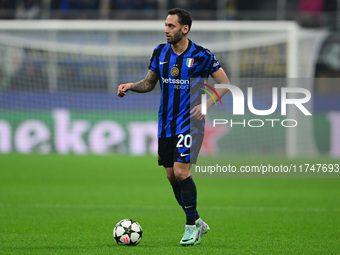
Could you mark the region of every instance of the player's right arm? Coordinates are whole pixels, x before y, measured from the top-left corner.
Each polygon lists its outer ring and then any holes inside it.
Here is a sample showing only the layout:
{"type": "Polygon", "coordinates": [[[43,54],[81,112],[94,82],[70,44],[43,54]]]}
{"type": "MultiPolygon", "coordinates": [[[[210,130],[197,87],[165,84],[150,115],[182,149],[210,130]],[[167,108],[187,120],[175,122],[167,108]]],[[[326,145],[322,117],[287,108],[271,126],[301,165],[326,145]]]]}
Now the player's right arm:
{"type": "Polygon", "coordinates": [[[119,85],[117,93],[118,97],[123,97],[127,94],[125,93],[130,90],[135,92],[142,93],[149,92],[153,90],[159,78],[158,74],[155,71],[149,70],[145,78],[145,79],[135,83],[128,83],[119,85]]]}

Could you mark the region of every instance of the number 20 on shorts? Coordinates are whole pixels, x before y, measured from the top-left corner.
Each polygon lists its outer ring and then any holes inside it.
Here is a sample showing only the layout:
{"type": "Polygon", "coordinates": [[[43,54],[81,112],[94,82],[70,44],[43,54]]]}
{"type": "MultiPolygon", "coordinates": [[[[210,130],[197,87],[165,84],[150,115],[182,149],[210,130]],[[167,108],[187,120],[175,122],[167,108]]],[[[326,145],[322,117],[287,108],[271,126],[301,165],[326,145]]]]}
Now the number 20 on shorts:
{"type": "Polygon", "coordinates": [[[178,148],[182,148],[184,144],[184,147],[189,148],[191,147],[192,143],[192,136],[189,134],[188,134],[184,136],[183,134],[179,134],[178,137],[178,142],[176,146],[178,148]]]}

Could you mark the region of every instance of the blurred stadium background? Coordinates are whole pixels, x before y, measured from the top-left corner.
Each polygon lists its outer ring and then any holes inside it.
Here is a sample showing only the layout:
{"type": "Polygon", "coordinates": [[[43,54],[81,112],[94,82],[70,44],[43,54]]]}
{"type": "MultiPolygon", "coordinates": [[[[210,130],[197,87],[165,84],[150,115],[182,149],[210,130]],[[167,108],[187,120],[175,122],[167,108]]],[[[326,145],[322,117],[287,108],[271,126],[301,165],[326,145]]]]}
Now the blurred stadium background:
{"type": "Polygon", "coordinates": [[[325,0],[311,1],[289,0],[254,0],[250,1],[246,0],[196,0],[192,1],[148,0],[65,0],[0,0],[1,19],[11,19],[15,18],[26,19],[154,19],[164,19],[164,14],[166,10],[174,7],[186,8],[193,13],[195,19],[210,20],[293,20],[298,19],[308,26],[321,26],[328,25],[333,26],[336,22],[339,11],[338,0],[325,0]],[[306,13],[301,15],[301,11],[306,13]],[[308,17],[311,12],[313,14],[308,17]]]}
{"type": "MultiPolygon", "coordinates": [[[[194,21],[189,38],[211,50],[218,58],[233,84],[245,91],[248,86],[254,87],[254,107],[267,110],[271,105],[272,87],[295,86],[310,89],[313,98],[307,106],[314,113],[311,118],[298,115],[290,109],[287,118],[292,117],[299,119],[299,126],[293,129],[264,127],[260,129],[222,126],[214,129],[208,124],[202,154],[234,165],[271,163],[271,165],[317,163],[335,164],[340,160],[340,0],[207,0],[185,1],[150,0],[0,0],[0,226],[0,254],[39,254],[108,254],[112,252],[113,241],[110,237],[114,224],[123,218],[131,217],[140,222],[145,230],[145,238],[136,254],[172,254],[182,252],[174,247],[182,230],[175,227],[182,224],[183,215],[178,209],[164,175],[157,170],[157,116],[160,88],[146,94],[129,93],[123,100],[116,96],[117,86],[121,83],[137,81],[145,77],[153,48],[164,41],[164,22],[168,8],[179,7],[186,8],[192,12],[194,21]],[[175,223],[163,221],[165,213],[172,213],[175,223]]],[[[202,251],[206,254],[250,254],[337,254],[339,241],[339,179],[214,179],[202,178],[197,181],[200,197],[199,209],[215,229],[202,251]],[[226,224],[224,229],[220,229],[221,218],[226,224]]],[[[231,116],[231,95],[223,97],[223,107],[212,109],[210,118],[222,112],[231,116]]],[[[113,254],[126,254],[126,250],[114,247],[113,254]]],[[[278,111],[270,117],[281,119],[278,111]]],[[[255,118],[247,112],[245,119],[255,118]]]]}
{"type": "MultiPolygon", "coordinates": [[[[217,56],[233,84],[240,86],[245,91],[254,78],[259,79],[255,87],[254,105],[261,109],[268,109],[271,104],[271,89],[279,79],[300,78],[299,84],[289,86],[306,86],[313,94],[309,107],[314,113],[312,118],[304,118],[295,130],[276,128],[246,129],[224,127],[212,130],[202,149],[202,154],[270,154],[282,156],[325,155],[340,157],[339,110],[339,86],[336,80],[340,76],[339,39],[338,29],[339,17],[339,4],[335,1],[290,1],[286,0],[270,1],[178,1],[99,1],[36,1],[32,0],[18,1],[1,0],[1,16],[8,19],[0,22],[0,110],[0,153],[20,153],[129,154],[136,155],[155,154],[157,146],[156,131],[157,112],[159,100],[159,86],[151,93],[145,95],[131,94],[123,100],[114,97],[118,84],[141,80],[146,74],[151,52],[156,45],[164,42],[163,23],[167,8],[177,6],[188,8],[193,13],[194,23],[190,36],[192,40],[210,49],[217,56]]],[[[231,110],[231,96],[224,97],[226,111],[231,110]]],[[[295,82],[286,80],[274,86],[279,87],[295,82]]]]}

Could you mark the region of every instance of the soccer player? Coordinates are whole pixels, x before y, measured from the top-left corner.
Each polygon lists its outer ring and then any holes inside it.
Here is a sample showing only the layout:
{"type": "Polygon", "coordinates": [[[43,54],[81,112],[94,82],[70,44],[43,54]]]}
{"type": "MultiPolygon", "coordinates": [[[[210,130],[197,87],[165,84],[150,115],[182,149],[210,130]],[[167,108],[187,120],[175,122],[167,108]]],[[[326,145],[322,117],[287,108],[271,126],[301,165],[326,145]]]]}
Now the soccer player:
{"type": "MultiPolygon", "coordinates": [[[[199,87],[204,85],[196,81],[204,79],[211,75],[217,83],[230,84],[227,76],[213,54],[207,49],[192,42],[188,37],[192,22],[191,14],[186,10],[175,8],[168,11],[168,15],[165,22],[165,34],[167,43],[158,45],[154,50],[150,61],[149,70],[145,79],[135,83],[128,83],[119,85],[117,93],[118,97],[124,97],[128,91],[132,91],[142,93],[152,91],[159,80],[161,88],[161,100],[159,110],[158,135],[158,163],[165,168],[168,180],[172,186],[175,197],[186,214],[186,222],[184,235],[180,242],[183,246],[200,244],[202,236],[209,230],[209,226],[200,218],[197,209],[197,192],[195,184],[191,176],[190,164],[195,164],[203,140],[204,130],[204,116],[201,109],[199,87]]],[[[213,95],[216,100],[227,92],[227,89],[215,89],[217,94],[213,95]]],[[[214,100],[210,98],[206,101],[207,109],[214,104],[214,100]]]]}

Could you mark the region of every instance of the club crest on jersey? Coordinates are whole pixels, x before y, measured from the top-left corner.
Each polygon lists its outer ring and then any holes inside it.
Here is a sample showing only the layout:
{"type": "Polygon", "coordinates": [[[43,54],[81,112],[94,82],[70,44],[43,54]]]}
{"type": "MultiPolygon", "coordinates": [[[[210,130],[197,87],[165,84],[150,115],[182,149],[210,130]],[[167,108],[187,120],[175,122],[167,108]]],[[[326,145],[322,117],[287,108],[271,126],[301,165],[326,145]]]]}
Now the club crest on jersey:
{"type": "Polygon", "coordinates": [[[173,67],[171,70],[171,75],[175,77],[179,75],[179,69],[177,67],[173,67]]]}
{"type": "Polygon", "coordinates": [[[187,67],[189,67],[189,68],[193,66],[194,62],[194,59],[192,58],[188,58],[186,62],[187,67]]]}

